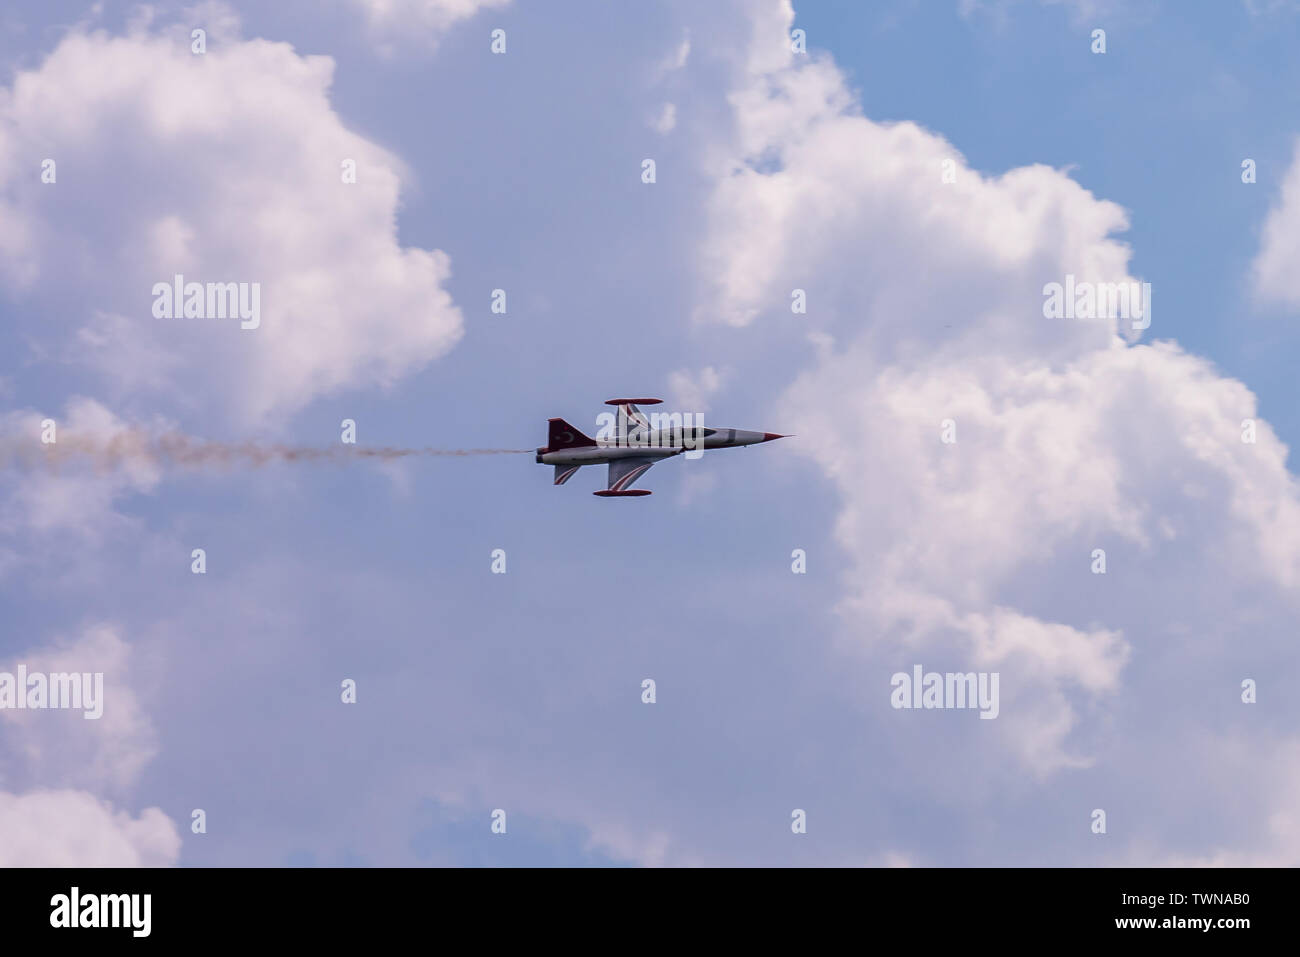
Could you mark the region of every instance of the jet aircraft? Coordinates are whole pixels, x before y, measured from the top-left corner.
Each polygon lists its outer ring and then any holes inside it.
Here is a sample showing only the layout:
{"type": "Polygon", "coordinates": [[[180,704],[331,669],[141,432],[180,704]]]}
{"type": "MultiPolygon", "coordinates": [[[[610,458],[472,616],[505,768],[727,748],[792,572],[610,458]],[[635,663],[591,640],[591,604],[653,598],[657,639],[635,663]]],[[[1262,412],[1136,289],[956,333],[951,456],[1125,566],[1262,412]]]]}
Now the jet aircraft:
{"type": "Polygon", "coordinates": [[[662,400],[654,398],[620,398],[607,400],[606,404],[619,408],[613,437],[593,439],[561,418],[550,418],[547,445],[536,449],[536,463],[554,465],[554,485],[562,485],[584,465],[608,464],[607,488],[593,492],[597,497],[650,496],[651,490],[630,488],[657,461],[693,451],[748,446],[786,437],[775,433],[725,428],[707,428],[687,422],[692,416],[664,416],[667,422],[653,423],[637,406],[661,404],[662,400]]]}

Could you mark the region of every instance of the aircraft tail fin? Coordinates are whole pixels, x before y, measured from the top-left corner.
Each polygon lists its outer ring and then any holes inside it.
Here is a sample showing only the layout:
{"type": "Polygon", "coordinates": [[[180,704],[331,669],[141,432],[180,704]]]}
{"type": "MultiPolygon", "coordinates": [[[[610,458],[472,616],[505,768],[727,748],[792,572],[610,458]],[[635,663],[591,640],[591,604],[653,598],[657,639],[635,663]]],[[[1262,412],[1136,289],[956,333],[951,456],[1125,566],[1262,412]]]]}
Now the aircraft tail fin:
{"type": "Polygon", "coordinates": [[[560,418],[551,418],[549,422],[549,428],[547,449],[552,451],[596,446],[596,442],[578,429],[560,418]]]}

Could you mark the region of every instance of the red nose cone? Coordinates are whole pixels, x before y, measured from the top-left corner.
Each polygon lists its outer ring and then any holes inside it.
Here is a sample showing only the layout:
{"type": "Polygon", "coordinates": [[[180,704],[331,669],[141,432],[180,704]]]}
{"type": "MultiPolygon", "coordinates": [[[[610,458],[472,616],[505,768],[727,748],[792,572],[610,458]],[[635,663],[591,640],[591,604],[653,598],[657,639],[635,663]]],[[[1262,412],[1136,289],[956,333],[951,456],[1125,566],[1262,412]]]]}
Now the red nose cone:
{"type": "Polygon", "coordinates": [[[780,434],[770,433],[764,433],[764,442],[782,438],[786,436],[780,434]]]}

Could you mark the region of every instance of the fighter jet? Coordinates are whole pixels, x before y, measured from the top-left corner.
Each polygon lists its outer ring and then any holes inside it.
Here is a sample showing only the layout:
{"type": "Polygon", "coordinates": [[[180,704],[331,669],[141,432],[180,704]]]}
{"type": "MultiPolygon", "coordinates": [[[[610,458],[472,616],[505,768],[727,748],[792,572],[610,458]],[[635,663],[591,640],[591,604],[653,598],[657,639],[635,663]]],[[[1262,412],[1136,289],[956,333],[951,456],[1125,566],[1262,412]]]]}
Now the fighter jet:
{"type": "Polygon", "coordinates": [[[662,400],[654,398],[619,398],[607,400],[605,404],[618,407],[614,433],[608,438],[592,439],[562,418],[549,418],[548,445],[536,449],[536,463],[554,466],[554,485],[562,485],[584,465],[608,464],[608,488],[594,492],[598,497],[650,496],[651,490],[630,488],[655,462],[681,454],[701,450],[747,446],[786,437],[780,434],[725,428],[704,428],[700,418],[696,426],[689,423],[693,416],[656,416],[663,421],[652,422],[637,406],[661,404],[662,400]]]}

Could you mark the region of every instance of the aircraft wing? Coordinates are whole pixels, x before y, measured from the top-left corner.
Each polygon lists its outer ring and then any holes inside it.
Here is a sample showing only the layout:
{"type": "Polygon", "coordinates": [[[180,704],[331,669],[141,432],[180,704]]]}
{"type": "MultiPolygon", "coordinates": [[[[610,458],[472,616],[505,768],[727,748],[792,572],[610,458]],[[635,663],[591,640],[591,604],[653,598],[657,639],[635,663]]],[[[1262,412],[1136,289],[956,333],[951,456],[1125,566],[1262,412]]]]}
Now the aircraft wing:
{"type": "Polygon", "coordinates": [[[608,491],[615,492],[626,492],[632,484],[652,466],[657,459],[649,457],[633,457],[618,459],[610,462],[608,468],[608,491]]]}

